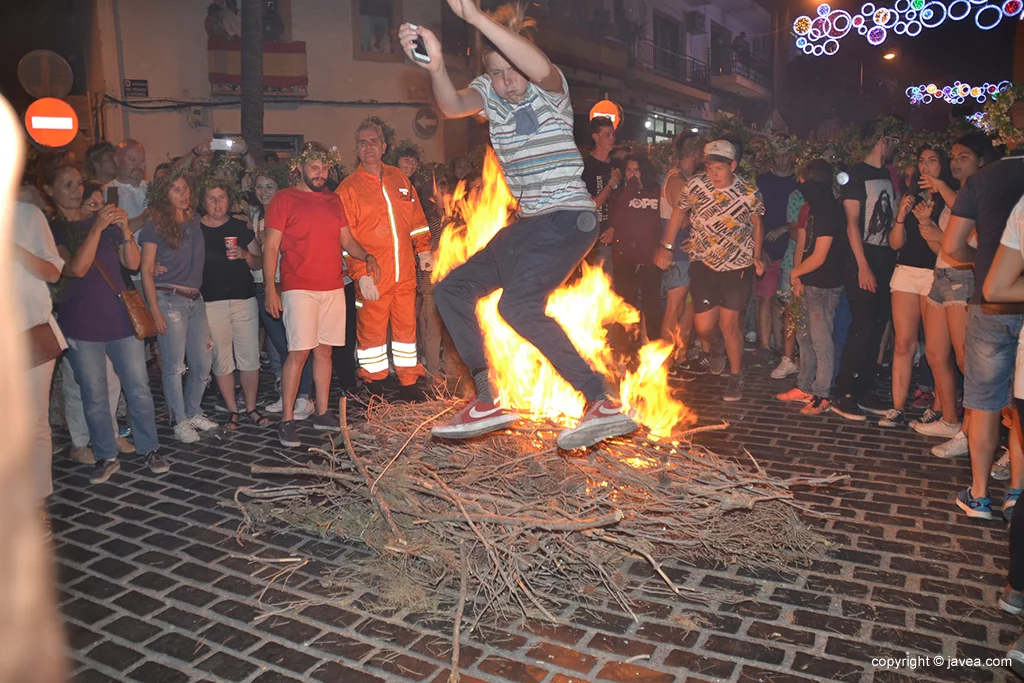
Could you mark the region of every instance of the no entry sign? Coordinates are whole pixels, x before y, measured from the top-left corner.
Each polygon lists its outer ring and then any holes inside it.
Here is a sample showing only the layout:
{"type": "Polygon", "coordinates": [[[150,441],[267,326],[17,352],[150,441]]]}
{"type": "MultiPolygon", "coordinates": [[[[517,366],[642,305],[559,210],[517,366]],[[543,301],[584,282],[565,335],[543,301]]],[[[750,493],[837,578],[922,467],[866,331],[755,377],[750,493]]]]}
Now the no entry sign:
{"type": "Polygon", "coordinates": [[[42,98],[30,105],[25,115],[25,124],[28,134],[39,144],[51,147],[62,147],[71,143],[79,131],[79,123],[77,115],[71,105],[62,100],[54,98],[42,98]]]}

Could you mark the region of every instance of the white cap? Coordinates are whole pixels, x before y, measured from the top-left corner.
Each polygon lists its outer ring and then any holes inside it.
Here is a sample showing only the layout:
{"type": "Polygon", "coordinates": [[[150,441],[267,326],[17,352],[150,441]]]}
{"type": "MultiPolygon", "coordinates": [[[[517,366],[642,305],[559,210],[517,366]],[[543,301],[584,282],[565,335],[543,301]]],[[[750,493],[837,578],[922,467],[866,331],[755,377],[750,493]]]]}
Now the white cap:
{"type": "Polygon", "coordinates": [[[735,147],[733,144],[725,140],[716,140],[705,145],[704,152],[705,156],[713,155],[735,161],[737,155],[735,147]]]}

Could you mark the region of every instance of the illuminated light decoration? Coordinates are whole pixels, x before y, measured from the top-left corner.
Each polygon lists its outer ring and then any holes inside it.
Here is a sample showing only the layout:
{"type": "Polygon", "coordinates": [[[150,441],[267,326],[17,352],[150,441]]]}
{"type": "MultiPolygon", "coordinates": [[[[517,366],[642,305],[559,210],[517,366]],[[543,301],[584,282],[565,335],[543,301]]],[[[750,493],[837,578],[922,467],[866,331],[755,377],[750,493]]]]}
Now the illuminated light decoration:
{"type": "Polygon", "coordinates": [[[990,30],[1000,23],[1003,17],[1002,9],[997,5],[985,5],[979,9],[975,15],[975,23],[981,30],[990,30]],[[995,15],[990,17],[991,21],[983,24],[983,16],[986,12],[990,15],[995,15]]]}
{"type": "Polygon", "coordinates": [[[979,86],[974,86],[957,80],[950,86],[939,87],[933,84],[911,86],[906,89],[905,93],[911,104],[926,104],[940,100],[953,105],[963,104],[966,97],[972,97],[979,104],[986,102],[989,97],[1004,91],[1012,87],[1012,83],[1008,81],[1002,81],[997,84],[985,83],[979,86]]]}
{"type": "Polygon", "coordinates": [[[839,44],[838,40],[833,39],[824,43],[823,48],[824,53],[829,55],[833,55],[837,53],[839,49],[839,44]]]}
{"type": "Polygon", "coordinates": [[[808,40],[804,37],[799,37],[796,42],[796,46],[801,49],[803,49],[805,45],[807,45],[808,40]]]}
{"type": "Polygon", "coordinates": [[[839,51],[833,45],[825,46],[828,41],[839,41],[854,29],[872,45],[881,45],[891,33],[915,37],[921,34],[923,30],[936,28],[947,20],[960,21],[972,16],[976,26],[984,31],[994,29],[1003,19],[1012,18],[1024,19],[1024,0],[893,0],[893,7],[880,6],[866,1],[855,14],[836,8],[827,3],[819,4],[813,16],[800,15],[793,23],[793,32],[797,38],[805,37],[809,44],[797,44],[806,54],[833,55],[839,51]]]}
{"type": "Polygon", "coordinates": [[[975,112],[974,114],[964,117],[967,121],[984,132],[988,133],[992,133],[992,126],[988,119],[986,112],[975,112]]]}

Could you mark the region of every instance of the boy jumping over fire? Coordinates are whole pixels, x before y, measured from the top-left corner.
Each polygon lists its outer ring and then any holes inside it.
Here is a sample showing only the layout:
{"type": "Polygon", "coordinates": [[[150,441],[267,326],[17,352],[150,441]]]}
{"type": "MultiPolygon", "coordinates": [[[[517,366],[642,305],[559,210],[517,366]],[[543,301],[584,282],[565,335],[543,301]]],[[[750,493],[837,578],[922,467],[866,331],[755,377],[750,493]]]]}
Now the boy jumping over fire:
{"type": "Polygon", "coordinates": [[[450,119],[483,113],[489,121],[491,141],[512,194],[519,199],[519,219],[499,232],[489,244],[435,285],[435,302],[462,358],[474,376],[478,395],[448,423],[432,428],[433,436],[452,439],[467,438],[502,429],[517,421],[518,415],[497,405],[490,380],[482,333],[476,314],[477,301],[501,287],[503,291],[497,310],[511,328],[536,347],[588,403],[578,426],[560,432],[556,442],[561,449],[578,449],[636,430],[638,425],[623,412],[603,376],[592,369],[580,355],[558,323],[544,313],[549,295],[567,279],[598,239],[595,206],[582,179],[583,162],[573,139],[573,113],[566,81],[560,70],[522,33],[533,24],[518,9],[508,4],[489,14],[481,12],[471,0],[446,0],[455,14],[480,31],[484,39],[483,63],[486,71],[463,90],[456,90],[446,70],[440,41],[429,29],[403,24],[398,36],[407,55],[431,74],[434,93],[442,113],[450,119]],[[430,62],[417,61],[412,54],[418,38],[422,37],[430,62]]]}

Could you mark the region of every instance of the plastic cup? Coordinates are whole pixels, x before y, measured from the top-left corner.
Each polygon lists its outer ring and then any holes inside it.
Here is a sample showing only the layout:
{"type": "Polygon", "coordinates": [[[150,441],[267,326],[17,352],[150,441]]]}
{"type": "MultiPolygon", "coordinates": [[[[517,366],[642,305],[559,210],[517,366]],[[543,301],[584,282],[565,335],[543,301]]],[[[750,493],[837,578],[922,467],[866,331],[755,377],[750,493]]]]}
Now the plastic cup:
{"type": "MultiPolygon", "coordinates": [[[[226,251],[230,252],[233,248],[237,249],[238,245],[238,237],[223,237],[226,251]]],[[[237,260],[228,254],[229,260],[237,260]]]]}

